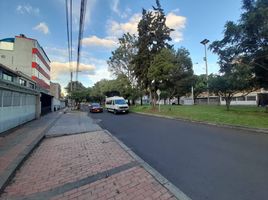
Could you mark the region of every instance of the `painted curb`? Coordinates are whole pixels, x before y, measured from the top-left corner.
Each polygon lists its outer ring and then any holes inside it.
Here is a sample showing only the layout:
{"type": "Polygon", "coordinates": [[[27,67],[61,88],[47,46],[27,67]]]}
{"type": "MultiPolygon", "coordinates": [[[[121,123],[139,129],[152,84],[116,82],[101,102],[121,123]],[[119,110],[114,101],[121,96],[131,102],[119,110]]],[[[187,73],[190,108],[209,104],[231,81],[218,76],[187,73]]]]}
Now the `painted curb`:
{"type": "Polygon", "coordinates": [[[8,167],[4,174],[1,174],[0,185],[0,195],[2,194],[7,185],[8,185],[15,175],[17,171],[27,159],[29,156],[33,151],[41,142],[45,137],[45,133],[54,125],[63,114],[65,112],[61,112],[58,117],[46,127],[34,141],[30,144],[21,152],[19,154],[12,162],[8,167]]]}
{"type": "Polygon", "coordinates": [[[136,154],[121,141],[114,136],[106,129],[103,130],[117,143],[132,157],[149,173],[164,187],[179,200],[193,200],[189,197],[178,188],[169,181],[164,177],[156,170],[152,167],[146,162],[136,154]]]}
{"type": "Polygon", "coordinates": [[[181,121],[186,122],[196,123],[206,125],[214,126],[222,128],[229,128],[231,129],[242,130],[257,133],[259,133],[268,134],[268,129],[252,128],[242,126],[234,125],[218,124],[210,122],[201,121],[195,120],[186,119],[182,118],[178,118],[174,117],[161,115],[148,113],[140,112],[131,112],[131,113],[143,115],[156,117],[169,119],[181,121]]]}

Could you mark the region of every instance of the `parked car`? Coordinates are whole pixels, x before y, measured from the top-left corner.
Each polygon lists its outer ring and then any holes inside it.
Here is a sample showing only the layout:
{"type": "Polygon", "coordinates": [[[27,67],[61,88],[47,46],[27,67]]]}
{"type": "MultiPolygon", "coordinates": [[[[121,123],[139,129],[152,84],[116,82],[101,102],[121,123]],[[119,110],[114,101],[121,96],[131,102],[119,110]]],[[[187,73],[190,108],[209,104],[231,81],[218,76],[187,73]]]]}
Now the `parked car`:
{"type": "Polygon", "coordinates": [[[103,112],[103,109],[99,103],[92,103],[90,106],[89,111],[92,113],[98,113],[103,112]]]}
{"type": "Polygon", "coordinates": [[[114,114],[121,113],[127,113],[129,112],[129,108],[128,104],[127,104],[125,99],[122,97],[115,96],[113,97],[106,98],[105,106],[106,106],[107,111],[113,112],[114,114]]]}

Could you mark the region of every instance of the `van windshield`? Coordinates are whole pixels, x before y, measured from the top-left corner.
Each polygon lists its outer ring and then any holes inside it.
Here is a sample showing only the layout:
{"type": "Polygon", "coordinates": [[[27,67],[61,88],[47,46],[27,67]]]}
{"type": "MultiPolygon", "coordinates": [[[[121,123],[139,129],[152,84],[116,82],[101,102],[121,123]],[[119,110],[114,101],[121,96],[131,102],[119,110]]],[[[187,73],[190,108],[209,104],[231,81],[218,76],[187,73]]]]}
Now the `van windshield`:
{"type": "Polygon", "coordinates": [[[121,99],[117,99],[116,101],[115,99],[115,104],[117,104],[121,105],[126,104],[125,100],[121,99]]]}

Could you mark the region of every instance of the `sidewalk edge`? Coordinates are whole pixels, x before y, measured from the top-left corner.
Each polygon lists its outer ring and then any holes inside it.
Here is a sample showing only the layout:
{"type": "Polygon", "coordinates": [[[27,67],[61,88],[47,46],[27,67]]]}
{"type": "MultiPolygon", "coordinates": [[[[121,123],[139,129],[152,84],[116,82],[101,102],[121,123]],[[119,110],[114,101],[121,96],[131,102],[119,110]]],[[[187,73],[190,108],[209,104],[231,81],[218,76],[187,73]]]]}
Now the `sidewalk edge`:
{"type": "Polygon", "coordinates": [[[27,159],[29,156],[33,151],[41,142],[45,137],[45,133],[54,125],[63,114],[63,113],[64,112],[60,113],[58,117],[45,128],[36,139],[21,152],[12,162],[8,167],[8,168],[4,174],[1,174],[0,185],[0,195],[2,194],[7,185],[8,185],[15,175],[17,171],[27,159]]]}
{"type": "Polygon", "coordinates": [[[164,177],[156,170],[152,167],[146,162],[136,154],[121,141],[114,136],[106,129],[103,130],[117,143],[132,157],[149,173],[164,187],[179,200],[193,200],[184,193],[177,187],[164,177]]]}

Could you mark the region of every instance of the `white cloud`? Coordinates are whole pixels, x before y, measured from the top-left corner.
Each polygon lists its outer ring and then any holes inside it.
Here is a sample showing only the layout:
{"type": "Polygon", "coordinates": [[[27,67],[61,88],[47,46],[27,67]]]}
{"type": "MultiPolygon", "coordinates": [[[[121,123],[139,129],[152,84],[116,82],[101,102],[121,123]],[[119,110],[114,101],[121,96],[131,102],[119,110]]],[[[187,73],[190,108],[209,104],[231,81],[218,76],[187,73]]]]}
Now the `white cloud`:
{"type": "Polygon", "coordinates": [[[182,31],[185,27],[186,21],[186,17],[177,15],[173,12],[171,12],[167,14],[166,19],[166,25],[170,28],[174,29],[173,33],[172,31],[171,34],[171,38],[176,42],[180,42],[183,38],[182,31]]]}
{"type": "MultiPolygon", "coordinates": [[[[107,24],[107,34],[110,36],[117,37],[121,37],[123,34],[128,32],[132,34],[137,34],[137,30],[138,24],[142,16],[140,13],[135,13],[137,14],[132,15],[128,21],[124,23],[115,21],[116,20],[109,20],[107,24]]],[[[166,16],[166,25],[170,28],[174,29],[174,30],[171,34],[171,38],[172,38],[174,42],[180,42],[183,38],[182,30],[185,28],[186,22],[186,17],[178,15],[174,12],[169,12],[166,16]]]]}
{"type": "Polygon", "coordinates": [[[141,14],[140,13],[136,13],[130,17],[129,21],[125,22],[126,23],[121,23],[113,20],[109,20],[107,26],[107,33],[111,36],[120,37],[125,33],[129,32],[131,34],[137,34],[137,30],[138,24],[141,18],[141,14]]]}
{"type": "Polygon", "coordinates": [[[40,23],[33,28],[33,29],[41,32],[45,34],[46,34],[50,33],[49,29],[46,23],[44,22],[40,22],[40,23]]]}
{"type": "Polygon", "coordinates": [[[108,70],[108,66],[107,66],[105,67],[104,67],[97,69],[95,74],[93,75],[88,75],[90,82],[94,84],[95,83],[103,79],[108,79],[108,80],[112,78],[111,75],[111,74],[108,70]]]}
{"type": "MultiPolygon", "coordinates": [[[[51,69],[51,79],[54,80],[59,80],[59,76],[66,75],[70,74],[70,67],[69,62],[60,62],[54,61],[50,63],[51,69]]],[[[87,74],[87,75],[91,74],[95,74],[96,67],[95,66],[95,65],[90,64],[86,64],[80,63],[79,67],[79,71],[81,71],[81,74],[87,74]]],[[[72,62],[73,69],[77,68],[76,67],[76,62],[72,62]]]]}
{"type": "Polygon", "coordinates": [[[111,7],[112,11],[118,15],[119,17],[124,18],[129,17],[127,16],[131,13],[131,9],[129,8],[128,8],[123,12],[120,11],[119,6],[119,1],[121,0],[112,0],[111,3],[111,7]]]}
{"type": "Polygon", "coordinates": [[[98,46],[108,48],[112,48],[116,46],[117,44],[116,40],[112,38],[100,38],[94,35],[93,36],[87,37],[82,39],[82,41],[83,45],[88,46],[98,46]]]}
{"type": "Polygon", "coordinates": [[[35,8],[28,4],[24,5],[18,5],[16,9],[17,12],[21,14],[26,14],[26,13],[28,14],[39,15],[40,11],[39,8],[35,8]]]}

